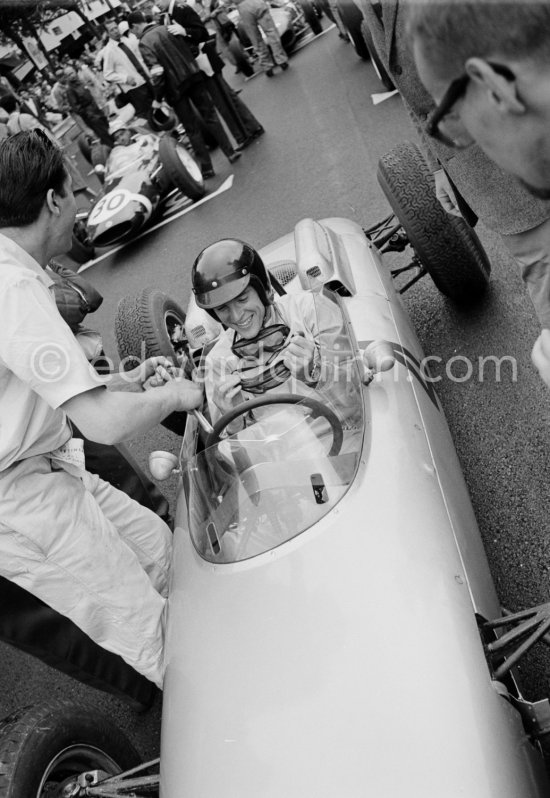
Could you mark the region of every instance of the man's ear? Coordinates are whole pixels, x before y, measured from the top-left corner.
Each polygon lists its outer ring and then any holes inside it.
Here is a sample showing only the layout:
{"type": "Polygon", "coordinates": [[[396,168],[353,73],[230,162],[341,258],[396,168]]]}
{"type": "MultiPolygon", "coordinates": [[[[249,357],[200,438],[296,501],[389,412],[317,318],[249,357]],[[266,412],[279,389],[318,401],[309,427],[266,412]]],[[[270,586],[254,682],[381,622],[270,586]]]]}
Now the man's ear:
{"type": "Polygon", "coordinates": [[[50,212],[55,215],[60,215],[60,210],[57,193],[52,189],[48,189],[46,196],[46,204],[50,212]]]}
{"type": "Polygon", "coordinates": [[[518,96],[516,83],[515,79],[506,77],[498,73],[486,60],[476,57],[467,59],[465,66],[465,71],[472,81],[488,91],[492,100],[501,111],[516,114],[524,114],[527,108],[518,96]]]}

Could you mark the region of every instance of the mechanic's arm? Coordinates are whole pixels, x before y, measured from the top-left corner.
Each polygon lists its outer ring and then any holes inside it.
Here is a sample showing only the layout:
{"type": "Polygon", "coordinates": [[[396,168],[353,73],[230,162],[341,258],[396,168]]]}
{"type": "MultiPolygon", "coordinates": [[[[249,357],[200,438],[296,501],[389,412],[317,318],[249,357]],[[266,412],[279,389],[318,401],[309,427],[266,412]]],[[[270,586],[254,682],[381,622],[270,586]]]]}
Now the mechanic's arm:
{"type": "Polygon", "coordinates": [[[79,394],[66,401],[61,407],[80,430],[84,436],[96,442],[111,445],[146,432],[175,411],[188,411],[201,406],[203,399],[202,387],[186,379],[174,378],[162,386],[141,392],[109,391],[102,387],[97,387],[79,394]]]}

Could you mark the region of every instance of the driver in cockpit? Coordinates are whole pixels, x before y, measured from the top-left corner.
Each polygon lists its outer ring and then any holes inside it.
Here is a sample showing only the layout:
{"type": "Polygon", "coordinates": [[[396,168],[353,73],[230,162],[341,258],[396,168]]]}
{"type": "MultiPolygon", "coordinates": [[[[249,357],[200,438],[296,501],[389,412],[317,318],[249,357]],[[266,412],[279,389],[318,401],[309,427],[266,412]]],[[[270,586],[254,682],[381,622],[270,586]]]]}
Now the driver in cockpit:
{"type": "MultiPolygon", "coordinates": [[[[350,348],[343,343],[343,319],[337,304],[322,295],[305,291],[298,293],[276,293],[272,279],[257,251],[245,242],[235,239],[223,239],[206,247],[195,260],[192,271],[192,288],[197,305],[222,324],[225,329],[204,359],[205,391],[212,422],[242,402],[269,391],[307,395],[313,393],[321,378],[327,379],[322,373],[327,364],[321,357],[321,338],[325,349],[341,355],[350,348]]],[[[246,422],[242,415],[227,429],[230,433],[238,431],[246,422]]]]}

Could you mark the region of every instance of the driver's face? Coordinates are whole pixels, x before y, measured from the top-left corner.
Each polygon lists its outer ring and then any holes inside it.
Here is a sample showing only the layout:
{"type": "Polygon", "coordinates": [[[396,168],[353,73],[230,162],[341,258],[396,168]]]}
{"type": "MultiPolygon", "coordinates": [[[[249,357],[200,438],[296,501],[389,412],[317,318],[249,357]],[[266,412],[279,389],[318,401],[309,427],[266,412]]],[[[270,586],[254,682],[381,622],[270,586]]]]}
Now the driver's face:
{"type": "Polygon", "coordinates": [[[262,328],[265,315],[265,308],[258,294],[254,288],[250,286],[234,299],[214,309],[220,322],[229,328],[234,330],[242,337],[246,339],[252,339],[256,337],[262,328]]]}

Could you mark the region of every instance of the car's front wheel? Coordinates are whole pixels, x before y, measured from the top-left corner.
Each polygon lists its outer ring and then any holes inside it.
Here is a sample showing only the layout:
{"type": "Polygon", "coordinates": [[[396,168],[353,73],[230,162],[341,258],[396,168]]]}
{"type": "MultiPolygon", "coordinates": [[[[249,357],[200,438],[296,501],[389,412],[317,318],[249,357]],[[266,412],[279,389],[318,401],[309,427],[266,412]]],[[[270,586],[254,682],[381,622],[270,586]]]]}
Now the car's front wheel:
{"type": "MultiPolygon", "coordinates": [[[[156,288],[146,287],[139,294],[126,296],[119,301],[115,318],[115,335],[119,354],[124,371],[134,368],[146,359],[155,356],[164,356],[177,365],[187,353],[187,343],[184,329],[186,314],[179,304],[168,295],[156,288]]],[[[174,412],[161,423],[177,435],[183,435],[186,422],[186,413],[174,412]]]]}
{"type": "Polygon", "coordinates": [[[86,223],[85,219],[77,219],[73,227],[71,248],[67,254],[76,262],[82,264],[87,262],[95,256],[95,249],[89,240],[86,223]]]}
{"type": "Polygon", "coordinates": [[[3,720],[0,725],[0,795],[4,798],[51,798],[55,796],[80,795],[78,778],[84,773],[97,770],[103,779],[140,765],[140,756],[126,737],[111,723],[110,719],[92,707],[61,701],[21,708],[3,720]]]}
{"type": "Polygon", "coordinates": [[[458,303],[466,304],[476,302],[485,291],[489,280],[491,268],[486,252],[474,231],[463,219],[445,212],[436,197],[433,177],[418,147],[410,142],[404,142],[380,158],[377,176],[382,189],[419,259],[441,293],[458,303]]]}
{"type": "Polygon", "coordinates": [[[320,34],[323,30],[321,21],[314,5],[310,0],[299,0],[299,5],[301,6],[305,20],[310,27],[313,33],[316,35],[320,34]]]}
{"type": "Polygon", "coordinates": [[[168,182],[194,201],[201,199],[205,193],[205,187],[200,168],[186,148],[177,143],[172,136],[163,136],[159,145],[159,159],[163,168],[164,177],[168,182]]]}

